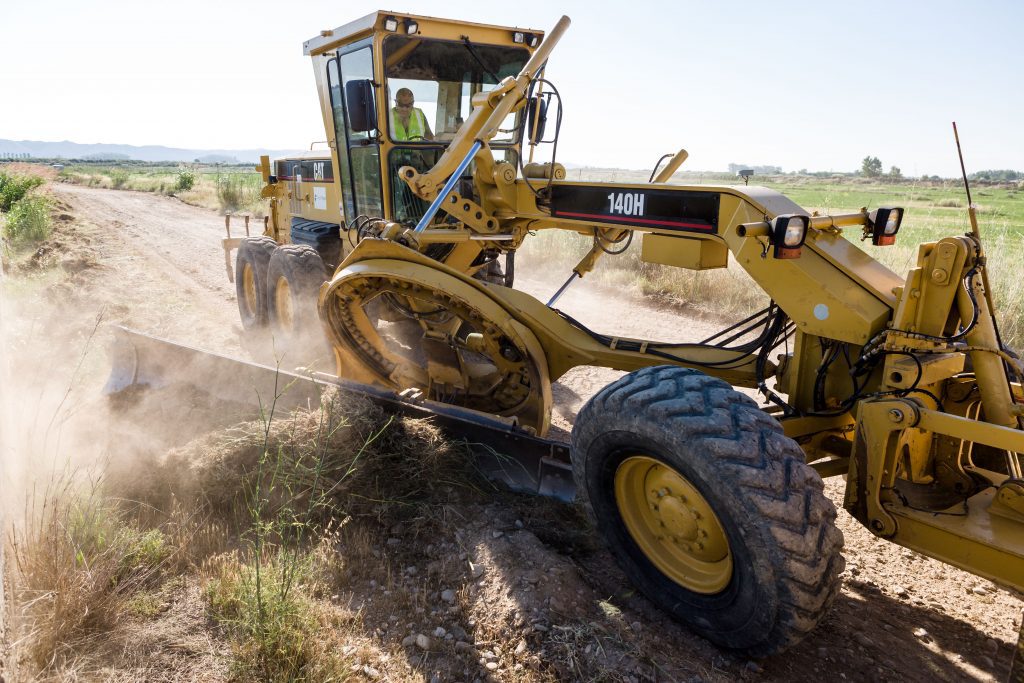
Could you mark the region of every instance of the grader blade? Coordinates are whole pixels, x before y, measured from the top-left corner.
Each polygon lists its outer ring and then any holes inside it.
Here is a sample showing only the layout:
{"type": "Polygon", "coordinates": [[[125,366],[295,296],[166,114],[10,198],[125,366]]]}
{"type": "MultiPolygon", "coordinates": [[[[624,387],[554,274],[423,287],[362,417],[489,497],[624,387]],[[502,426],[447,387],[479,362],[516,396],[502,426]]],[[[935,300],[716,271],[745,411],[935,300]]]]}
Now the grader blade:
{"type": "Polygon", "coordinates": [[[166,401],[164,408],[189,405],[194,399],[222,407],[220,424],[226,425],[238,420],[240,415],[256,416],[258,410],[269,410],[271,405],[279,415],[296,409],[318,407],[323,391],[330,387],[365,398],[391,414],[431,420],[453,440],[463,442],[474,455],[477,469],[489,480],[512,491],[540,495],[571,503],[575,495],[568,445],[536,436],[513,424],[476,411],[401,394],[323,373],[299,374],[186,346],[117,326],[110,351],[112,367],[104,392],[116,406],[144,400],[166,401]]]}

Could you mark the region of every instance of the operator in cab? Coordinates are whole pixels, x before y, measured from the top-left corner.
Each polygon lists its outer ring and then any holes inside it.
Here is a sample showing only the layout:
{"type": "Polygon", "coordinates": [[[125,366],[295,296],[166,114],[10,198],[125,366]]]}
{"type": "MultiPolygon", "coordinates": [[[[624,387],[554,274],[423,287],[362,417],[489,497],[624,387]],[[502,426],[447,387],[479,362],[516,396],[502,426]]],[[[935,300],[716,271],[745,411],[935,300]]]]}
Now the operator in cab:
{"type": "Polygon", "coordinates": [[[395,106],[391,109],[390,116],[391,131],[394,139],[401,141],[433,140],[434,136],[430,128],[425,115],[421,109],[414,107],[414,96],[411,90],[403,87],[396,92],[395,101],[395,106]]]}

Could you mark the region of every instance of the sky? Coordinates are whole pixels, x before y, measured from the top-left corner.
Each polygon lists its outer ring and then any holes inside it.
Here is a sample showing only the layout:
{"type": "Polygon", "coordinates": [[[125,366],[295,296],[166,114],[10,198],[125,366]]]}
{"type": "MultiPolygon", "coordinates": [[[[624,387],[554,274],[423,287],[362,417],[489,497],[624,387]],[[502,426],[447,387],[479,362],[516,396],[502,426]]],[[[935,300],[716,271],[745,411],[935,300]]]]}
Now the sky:
{"type": "Polygon", "coordinates": [[[715,2],[678,1],[520,0],[503,4],[476,0],[420,0],[414,5],[383,7],[360,0],[295,2],[183,0],[167,3],[112,0],[48,0],[44,2],[5,2],[0,30],[0,138],[231,149],[257,148],[302,149],[325,138],[309,58],[302,55],[302,41],[378,9],[550,30],[563,13],[574,22],[549,61],[548,74],[565,100],[558,160],[571,164],[648,169],[664,153],[687,148],[689,170],[725,170],[729,163],[780,166],[785,170],[853,171],[868,154],[909,174],[960,175],[950,123],[957,120],[968,169],[1024,169],[1024,41],[1020,40],[1024,3],[1014,0],[809,2],[726,0],[715,2]]]}

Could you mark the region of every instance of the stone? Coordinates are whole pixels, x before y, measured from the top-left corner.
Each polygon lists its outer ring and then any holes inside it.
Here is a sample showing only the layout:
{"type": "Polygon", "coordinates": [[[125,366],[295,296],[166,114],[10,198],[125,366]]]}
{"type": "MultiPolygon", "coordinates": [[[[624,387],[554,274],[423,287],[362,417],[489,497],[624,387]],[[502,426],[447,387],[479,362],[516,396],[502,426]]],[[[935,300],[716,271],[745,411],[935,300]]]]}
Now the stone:
{"type": "Polygon", "coordinates": [[[982,665],[987,671],[992,671],[995,667],[993,659],[985,655],[979,656],[979,661],[982,665]]]}
{"type": "Polygon", "coordinates": [[[498,669],[499,665],[497,662],[493,661],[485,663],[485,668],[490,671],[493,671],[498,669]]]}
{"type": "Polygon", "coordinates": [[[455,603],[456,595],[455,590],[447,589],[442,591],[440,595],[441,600],[449,604],[455,603]]]}
{"type": "Polygon", "coordinates": [[[438,626],[433,632],[433,636],[437,638],[444,638],[447,634],[446,630],[442,627],[438,626]]]}
{"type": "Polygon", "coordinates": [[[415,645],[417,641],[417,635],[411,635],[404,638],[402,642],[402,647],[409,647],[415,645]]]}
{"type": "Polygon", "coordinates": [[[367,665],[363,667],[363,673],[368,677],[372,679],[378,679],[381,675],[379,671],[373,667],[367,665]]]}
{"type": "Polygon", "coordinates": [[[761,673],[763,670],[761,666],[756,662],[750,659],[745,665],[745,670],[752,673],[761,673]]]}
{"type": "Polygon", "coordinates": [[[498,657],[494,652],[490,651],[484,651],[481,655],[482,659],[486,662],[497,661],[498,657]]]}
{"type": "Polygon", "coordinates": [[[516,519],[514,523],[515,528],[519,529],[523,529],[524,528],[524,524],[522,520],[521,520],[516,519]]]}
{"type": "Polygon", "coordinates": [[[920,628],[915,629],[913,633],[916,638],[922,639],[926,639],[931,637],[927,630],[922,627],[918,627],[920,628]]]}
{"type": "Polygon", "coordinates": [[[909,594],[907,590],[901,586],[896,586],[893,590],[894,594],[899,597],[905,599],[909,598],[909,594]]]}
{"type": "Polygon", "coordinates": [[[517,657],[521,656],[526,650],[527,644],[525,640],[520,640],[514,650],[514,655],[517,657]]]}
{"type": "Polygon", "coordinates": [[[497,539],[503,536],[504,534],[502,531],[498,530],[494,530],[491,535],[493,539],[497,539]]]}
{"type": "Polygon", "coordinates": [[[863,633],[858,632],[854,635],[854,639],[857,643],[866,648],[874,647],[874,642],[863,633]]]}
{"type": "Polygon", "coordinates": [[[472,644],[462,640],[460,640],[455,643],[455,651],[462,653],[471,653],[475,654],[475,650],[472,644]]]}
{"type": "Polygon", "coordinates": [[[970,590],[975,594],[981,596],[985,595],[989,592],[984,586],[979,585],[974,587],[970,590]]]}
{"type": "Polygon", "coordinates": [[[423,650],[428,651],[431,649],[433,643],[430,637],[426,635],[422,634],[418,634],[415,638],[415,642],[416,646],[423,650]]]}
{"type": "Polygon", "coordinates": [[[471,562],[469,563],[471,575],[473,579],[477,579],[481,577],[484,573],[484,568],[482,564],[475,564],[471,562]]]}
{"type": "Polygon", "coordinates": [[[999,642],[992,638],[987,638],[985,644],[985,650],[990,653],[993,654],[997,653],[999,649],[999,642]]]}

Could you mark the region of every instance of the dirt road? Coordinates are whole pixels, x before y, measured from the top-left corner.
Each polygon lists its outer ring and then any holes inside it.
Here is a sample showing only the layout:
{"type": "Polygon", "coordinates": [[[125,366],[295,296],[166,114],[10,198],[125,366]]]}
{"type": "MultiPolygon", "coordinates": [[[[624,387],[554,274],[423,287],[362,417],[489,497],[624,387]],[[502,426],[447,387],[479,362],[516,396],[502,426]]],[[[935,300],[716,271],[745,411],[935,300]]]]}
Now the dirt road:
{"type": "MultiPolygon", "coordinates": [[[[622,679],[716,680],[752,677],[767,680],[1002,680],[1006,675],[1024,604],[1019,597],[973,576],[872,537],[841,511],[838,522],[846,537],[844,588],[832,611],[813,635],[785,656],[753,663],[719,650],[670,621],[648,601],[629,590],[622,574],[602,549],[575,550],[569,555],[550,541],[544,527],[563,523],[559,515],[541,507],[525,519],[524,535],[505,535],[508,556],[494,561],[511,565],[506,583],[481,588],[532,605],[577,600],[580,612],[594,611],[601,599],[614,604],[622,621],[638,634],[631,662],[641,662],[634,670],[622,670],[622,679]],[[546,573],[577,577],[566,596],[563,583],[530,580],[512,558],[523,556],[547,564],[546,573]],[[522,582],[530,596],[517,593],[522,582]]],[[[218,216],[162,196],[60,185],[54,190],[71,215],[67,254],[43,254],[39,259],[54,259],[70,272],[82,272],[77,284],[87,289],[92,313],[152,333],[230,354],[244,354],[234,300],[234,287],[226,280],[220,243],[224,222],[218,216]]],[[[708,336],[715,326],[632,300],[628,294],[579,282],[559,305],[573,316],[604,331],[675,341],[695,340],[708,336]],[[617,330],[598,323],[612,319],[617,330]]],[[[555,388],[557,426],[568,430],[573,415],[592,394],[621,373],[584,367],[569,374],[555,388]]],[[[545,300],[566,274],[535,271],[523,267],[517,286],[545,300]]],[[[494,525],[507,518],[507,528],[520,529],[515,511],[503,508],[487,512],[494,525]]],[[[831,497],[840,507],[843,482],[833,479],[826,486],[831,497]]],[[[490,538],[489,526],[466,530],[490,538]]]]}

